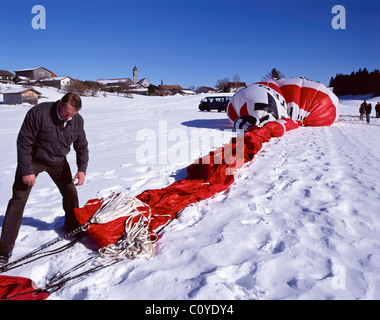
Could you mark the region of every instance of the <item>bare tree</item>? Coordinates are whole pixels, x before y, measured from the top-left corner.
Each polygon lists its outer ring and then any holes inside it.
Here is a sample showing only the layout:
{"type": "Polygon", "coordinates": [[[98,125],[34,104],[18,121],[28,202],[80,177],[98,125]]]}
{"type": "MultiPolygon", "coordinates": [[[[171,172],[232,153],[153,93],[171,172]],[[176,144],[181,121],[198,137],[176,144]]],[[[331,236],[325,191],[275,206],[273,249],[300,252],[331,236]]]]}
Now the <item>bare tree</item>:
{"type": "Polygon", "coordinates": [[[81,81],[77,79],[73,79],[68,85],[66,85],[65,89],[67,92],[71,92],[76,93],[80,95],[84,95],[84,94],[88,89],[88,87],[81,81]]]}
{"type": "Polygon", "coordinates": [[[273,68],[269,73],[262,78],[262,82],[263,81],[271,79],[278,79],[285,78],[285,75],[281,72],[275,68],[273,68]]]}
{"type": "Polygon", "coordinates": [[[217,90],[221,91],[225,91],[228,86],[229,80],[229,78],[223,78],[225,79],[221,79],[217,80],[216,87],[217,90]]]}
{"type": "Polygon", "coordinates": [[[92,96],[96,96],[97,94],[97,93],[105,86],[100,83],[96,81],[84,81],[84,83],[88,88],[88,89],[92,96]]]}
{"type": "Polygon", "coordinates": [[[240,82],[240,75],[239,74],[235,74],[233,77],[233,82],[240,82]]]}

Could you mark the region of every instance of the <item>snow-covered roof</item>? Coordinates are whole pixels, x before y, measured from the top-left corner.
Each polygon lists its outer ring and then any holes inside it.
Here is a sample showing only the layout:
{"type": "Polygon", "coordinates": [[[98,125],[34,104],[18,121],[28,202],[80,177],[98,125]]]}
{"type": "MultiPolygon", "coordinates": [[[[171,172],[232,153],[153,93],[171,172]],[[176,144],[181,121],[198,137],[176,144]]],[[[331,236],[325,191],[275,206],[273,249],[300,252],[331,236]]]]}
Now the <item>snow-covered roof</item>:
{"type": "Polygon", "coordinates": [[[43,69],[47,71],[53,75],[54,76],[56,76],[52,71],[47,69],[43,67],[37,67],[35,68],[27,68],[23,69],[15,70],[15,72],[30,71],[38,69],[43,69]]]}
{"type": "Polygon", "coordinates": [[[43,67],[36,67],[34,68],[27,68],[23,69],[15,70],[15,72],[22,71],[29,71],[39,69],[44,69],[50,72],[51,72],[51,71],[43,67]]]}
{"type": "Polygon", "coordinates": [[[1,91],[0,93],[5,94],[11,94],[24,93],[31,90],[38,94],[42,94],[41,93],[33,88],[8,88],[6,89],[1,91]]]}
{"type": "Polygon", "coordinates": [[[0,70],[0,75],[3,76],[14,76],[12,73],[6,70],[0,70]]]}
{"type": "Polygon", "coordinates": [[[66,76],[63,76],[59,77],[55,77],[42,79],[39,81],[60,81],[66,79],[66,78],[71,79],[70,77],[66,76]]]}
{"type": "Polygon", "coordinates": [[[182,93],[187,94],[191,94],[195,95],[197,93],[193,91],[188,89],[184,89],[179,91],[182,93]]]}
{"type": "Polygon", "coordinates": [[[28,71],[33,70],[41,68],[39,67],[37,68],[27,68],[23,69],[15,70],[15,72],[22,71],[28,71]]]}
{"type": "Polygon", "coordinates": [[[121,82],[132,82],[130,78],[120,78],[116,79],[104,79],[96,80],[96,82],[98,82],[102,84],[114,83],[121,82]]]}

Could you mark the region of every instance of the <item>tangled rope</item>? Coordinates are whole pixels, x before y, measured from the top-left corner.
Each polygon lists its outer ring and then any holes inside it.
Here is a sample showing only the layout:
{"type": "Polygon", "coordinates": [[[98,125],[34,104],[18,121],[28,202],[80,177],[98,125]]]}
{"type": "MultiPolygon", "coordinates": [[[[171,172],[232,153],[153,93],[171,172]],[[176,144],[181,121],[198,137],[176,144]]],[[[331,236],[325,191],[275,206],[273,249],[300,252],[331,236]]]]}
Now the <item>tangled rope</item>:
{"type": "Polygon", "coordinates": [[[143,257],[150,259],[153,255],[153,243],[157,240],[158,236],[154,233],[149,233],[149,224],[152,217],[150,207],[138,199],[137,198],[121,193],[116,195],[113,194],[107,199],[103,201],[103,204],[92,217],[88,223],[92,223],[103,224],[114,220],[121,217],[128,217],[125,222],[124,235],[116,243],[108,245],[99,249],[99,253],[106,258],[114,259],[126,257],[130,259],[134,259],[139,257],[143,257]],[[144,211],[138,209],[142,207],[148,209],[148,216],[144,215],[144,211]]]}

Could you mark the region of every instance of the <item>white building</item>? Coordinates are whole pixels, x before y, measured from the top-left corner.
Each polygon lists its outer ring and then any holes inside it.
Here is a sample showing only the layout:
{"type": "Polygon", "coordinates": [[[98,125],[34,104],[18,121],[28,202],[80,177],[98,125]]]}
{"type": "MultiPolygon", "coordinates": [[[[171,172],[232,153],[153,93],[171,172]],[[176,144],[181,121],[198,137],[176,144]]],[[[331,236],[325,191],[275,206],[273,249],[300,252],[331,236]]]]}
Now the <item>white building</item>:
{"type": "Polygon", "coordinates": [[[40,80],[40,81],[44,86],[48,86],[53,87],[60,89],[65,89],[66,86],[70,84],[72,80],[71,78],[67,76],[62,76],[64,77],[56,77],[48,78],[40,80]]]}
{"type": "Polygon", "coordinates": [[[14,75],[10,72],[6,70],[0,70],[0,83],[9,84],[15,83],[13,82],[14,75]]]}

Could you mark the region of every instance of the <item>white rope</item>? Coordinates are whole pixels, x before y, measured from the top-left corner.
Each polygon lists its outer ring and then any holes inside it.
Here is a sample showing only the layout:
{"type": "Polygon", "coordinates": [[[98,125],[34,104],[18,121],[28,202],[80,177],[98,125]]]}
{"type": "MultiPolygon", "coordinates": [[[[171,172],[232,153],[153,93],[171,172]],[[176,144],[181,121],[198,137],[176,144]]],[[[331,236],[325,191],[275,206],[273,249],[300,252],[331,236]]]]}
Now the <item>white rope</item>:
{"type": "Polygon", "coordinates": [[[150,210],[149,206],[138,199],[134,197],[129,196],[123,193],[116,194],[112,193],[107,199],[103,200],[103,204],[95,213],[91,218],[89,222],[99,224],[104,224],[114,220],[118,218],[128,216],[134,212],[138,211],[138,207],[146,207],[150,210]]]}
{"type": "Polygon", "coordinates": [[[102,205],[90,220],[90,223],[94,223],[103,224],[114,220],[121,217],[128,217],[125,222],[125,228],[123,237],[113,244],[111,244],[99,249],[99,253],[104,257],[113,259],[125,257],[132,259],[140,257],[144,257],[148,259],[153,256],[153,243],[157,240],[158,236],[155,234],[149,233],[149,224],[151,220],[151,210],[149,206],[138,199],[122,193],[116,195],[112,194],[108,199],[104,200],[102,205]],[[148,216],[146,217],[143,212],[142,212],[137,209],[141,207],[144,207],[148,209],[148,216]],[[134,218],[139,218],[136,222],[134,218]]]}

